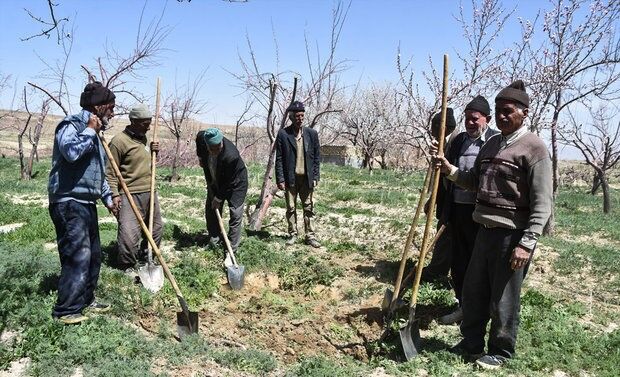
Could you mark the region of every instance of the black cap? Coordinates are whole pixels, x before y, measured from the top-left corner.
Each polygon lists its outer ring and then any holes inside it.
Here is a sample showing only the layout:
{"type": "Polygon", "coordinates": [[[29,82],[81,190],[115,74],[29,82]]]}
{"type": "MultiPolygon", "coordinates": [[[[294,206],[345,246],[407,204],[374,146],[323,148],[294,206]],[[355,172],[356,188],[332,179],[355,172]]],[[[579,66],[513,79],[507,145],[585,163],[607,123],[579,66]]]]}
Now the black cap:
{"type": "Polygon", "coordinates": [[[85,108],[112,103],[115,101],[115,94],[108,88],[103,86],[102,82],[95,81],[95,82],[87,84],[80,96],[80,107],[85,108]]]}
{"type": "Polygon", "coordinates": [[[489,116],[491,112],[490,106],[488,102],[483,96],[479,95],[466,105],[465,110],[477,111],[481,113],[486,116],[489,116]]]}
{"type": "MultiPolygon", "coordinates": [[[[446,128],[444,136],[448,136],[453,132],[456,127],[456,122],[452,108],[448,107],[446,115],[446,128]]],[[[431,121],[431,131],[432,135],[436,140],[439,136],[441,123],[441,112],[437,112],[433,117],[431,121]]]]}
{"type": "Polygon", "coordinates": [[[303,103],[299,101],[295,101],[291,103],[287,109],[287,112],[305,112],[305,108],[303,103]]]}
{"type": "Polygon", "coordinates": [[[519,103],[528,108],[530,99],[528,94],[526,93],[524,81],[520,80],[516,80],[508,86],[501,90],[495,98],[495,102],[502,100],[519,103]]]}

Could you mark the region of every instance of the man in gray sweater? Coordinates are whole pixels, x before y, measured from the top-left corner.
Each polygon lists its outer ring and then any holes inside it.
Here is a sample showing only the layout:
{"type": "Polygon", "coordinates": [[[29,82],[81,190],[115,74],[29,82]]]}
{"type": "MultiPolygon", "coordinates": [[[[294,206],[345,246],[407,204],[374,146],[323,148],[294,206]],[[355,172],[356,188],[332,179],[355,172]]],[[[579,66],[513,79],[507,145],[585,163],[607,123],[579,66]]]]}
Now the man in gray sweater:
{"type": "Polygon", "coordinates": [[[467,172],[458,169],[442,156],[437,156],[435,162],[440,165],[443,173],[460,187],[476,192],[476,203],[472,218],[480,225],[471,259],[466,272],[462,294],[463,320],[461,326],[462,340],[451,350],[469,356],[479,356],[475,364],[488,369],[499,368],[509,358],[514,356],[519,318],[521,287],[539,237],[550,215],[553,201],[551,160],[544,142],[524,126],[524,121],[528,114],[529,100],[523,81],[518,80],[499,92],[495,100],[495,121],[502,134],[491,137],[480,150],[473,168],[467,172]],[[489,319],[491,323],[486,355],[484,353],[484,339],[489,319]]]}

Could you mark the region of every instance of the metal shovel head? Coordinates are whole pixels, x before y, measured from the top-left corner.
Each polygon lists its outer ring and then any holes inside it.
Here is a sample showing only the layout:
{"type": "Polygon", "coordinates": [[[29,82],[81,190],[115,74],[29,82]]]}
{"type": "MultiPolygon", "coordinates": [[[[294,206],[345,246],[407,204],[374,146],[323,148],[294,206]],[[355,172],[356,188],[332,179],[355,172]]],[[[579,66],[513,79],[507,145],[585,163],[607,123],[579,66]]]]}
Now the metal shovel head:
{"type": "Polygon", "coordinates": [[[407,324],[399,329],[399,334],[401,342],[405,356],[408,361],[416,357],[420,350],[420,346],[421,340],[418,320],[409,320],[407,324]]]}
{"type": "Polygon", "coordinates": [[[188,321],[188,317],[183,311],[175,313],[177,314],[177,331],[179,338],[183,338],[185,336],[198,333],[198,327],[199,323],[198,318],[198,313],[190,311],[189,314],[189,323],[188,321]]]}
{"type": "MultiPolygon", "coordinates": [[[[381,305],[381,309],[384,315],[385,316],[386,316],[391,313],[390,312],[390,304],[393,298],[394,293],[389,288],[385,291],[383,300],[381,305]]],[[[400,298],[397,298],[393,308],[391,310],[395,311],[405,306],[405,302],[400,298]]]]}
{"type": "Polygon", "coordinates": [[[384,315],[387,315],[393,296],[393,292],[388,288],[385,292],[381,306],[381,309],[384,315]]]}
{"type": "Polygon", "coordinates": [[[244,284],[244,274],[245,268],[241,265],[233,265],[228,267],[227,268],[227,275],[229,284],[233,290],[239,290],[243,288],[244,284]]]}
{"type": "Polygon", "coordinates": [[[148,264],[143,266],[138,269],[138,274],[140,281],[144,288],[153,293],[157,292],[163,287],[165,278],[162,267],[154,264],[148,264]]]}

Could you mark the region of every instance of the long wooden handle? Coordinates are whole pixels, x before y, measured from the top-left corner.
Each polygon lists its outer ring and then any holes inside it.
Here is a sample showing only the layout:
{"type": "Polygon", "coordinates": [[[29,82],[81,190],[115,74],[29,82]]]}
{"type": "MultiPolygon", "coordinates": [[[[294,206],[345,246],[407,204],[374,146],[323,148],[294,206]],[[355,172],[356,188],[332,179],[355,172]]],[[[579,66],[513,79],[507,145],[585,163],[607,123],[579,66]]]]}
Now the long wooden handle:
{"type": "Polygon", "coordinates": [[[225,244],[230,255],[234,265],[237,266],[237,262],[233,251],[229,240],[223,222],[219,209],[216,208],[215,211],[218,221],[220,229],[221,232],[225,242],[225,244]]]}
{"type": "MultiPolygon", "coordinates": [[[[106,154],[122,189],[125,194],[130,205],[139,223],[142,230],[147,238],[148,242],[158,259],[163,269],[166,276],[170,282],[176,294],[180,301],[184,299],[175,279],[170,270],[152,236],[143,219],[141,214],[134,201],[130,192],[112,155],[108,145],[103,135],[98,134],[106,154]]],[[[186,307],[186,303],[182,302],[181,305],[186,307]]]]}
{"type": "MultiPolygon", "coordinates": [[[[410,308],[414,309],[417,303],[417,299],[421,276],[426,254],[428,248],[429,236],[432,222],[434,217],[437,194],[440,178],[440,169],[437,165],[434,169],[434,176],[433,178],[429,212],[427,215],[424,235],[412,291],[412,298],[410,304],[410,308]]],[[[445,53],[443,61],[443,86],[442,97],[441,120],[438,144],[438,153],[442,155],[444,146],[446,120],[447,116],[447,103],[448,81],[448,55],[445,53]]]]}
{"type": "MultiPolygon", "coordinates": [[[[155,189],[156,167],[156,159],[157,153],[151,149],[151,164],[150,189],[149,212],[149,219],[148,228],[151,235],[153,230],[154,214],[154,197],[155,189]]],[[[160,78],[157,79],[156,100],[156,105],[155,120],[153,128],[153,133],[152,142],[157,142],[157,130],[160,108],[160,78]]],[[[150,246],[149,251],[150,253],[150,246]]]]}
{"type": "Polygon", "coordinates": [[[398,272],[395,283],[394,294],[390,303],[390,311],[392,311],[393,307],[397,301],[398,297],[398,292],[400,292],[404,272],[410,249],[416,234],[418,221],[422,210],[430,182],[430,178],[433,167],[432,163],[429,163],[420,195],[414,217],[411,224],[406,242],[402,254],[398,272]]]}

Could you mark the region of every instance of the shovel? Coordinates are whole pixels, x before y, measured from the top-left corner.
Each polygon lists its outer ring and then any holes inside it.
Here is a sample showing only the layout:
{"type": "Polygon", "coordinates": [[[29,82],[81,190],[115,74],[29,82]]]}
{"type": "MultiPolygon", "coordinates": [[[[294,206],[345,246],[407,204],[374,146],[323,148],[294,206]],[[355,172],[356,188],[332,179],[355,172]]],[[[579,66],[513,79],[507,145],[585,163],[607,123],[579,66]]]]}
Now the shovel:
{"type": "MultiPolygon", "coordinates": [[[[404,306],[405,304],[400,298],[400,296],[402,289],[401,287],[409,283],[409,281],[414,275],[417,269],[416,268],[403,278],[400,286],[397,291],[395,287],[395,292],[398,292],[398,296],[394,297],[394,293],[390,289],[386,289],[382,303],[382,310],[389,319],[389,315],[393,314],[393,311],[399,308],[404,306]],[[394,304],[394,307],[389,306],[394,304]]],[[[445,225],[442,224],[440,228],[436,233],[429,247],[429,251],[433,249],[437,241],[442,234],[445,229],[445,225]]]]}
{"type": "Polygon", "coordinates": [[[198,332],[198,316],[196,312],[190,312],[189,308],[178,286],[176,281],[162,255],[143,219],[124,180],[107,144],[103,135],[100,132],[99,136],[102,145],[122,189],[125,194],[132,209],[139,223],[141,228],[164,271],[165,275],[171,283],[181,307],[182,312],[177,312],[177,324],[179,337],[198,332]]]}
{"type": "Polygon", "coordinates": [[[400,292],[402,280],[407,259],[408,259],[410,249],[416,234],[417,224],[419,219],[430,181],[430,177],[432,170],[432,164],[429,164],[420,195],[414,217],[409,230],[408,235],[402,254],[398,272],[394,286],[394,291],[392,291],[388,288],[385,292],[382,304],[382,311],[384,312],[384,316],[387,318],[386,323],[390,322],[393,313],[399,304],[397,304],[399,294],[394,295],[394,292],[400,292]]]}
{"type": "MultiPolygon", "coordinates": [[[[419,324],[415,317],[415,313],[420,282],[426,254],[429,249],[429,236],[433,221],[438,188],[440,176],[439,167],[435,167],[430,200],[430,209],[427,215],[423,239],[412,290],[412,295],[409,310],[409,317],[407,323],[402,326],[399,330],[399,334],[402,346],[406,359],[410,360],[418,355],[420,347],[420,337],[419,324]]],[[[448,55],[444,55],[443,76],[443,84],[441,118],[441,124],[439,132],[438,144],[438,153],[442,155],[444,145],[447,108],[448,74],[448,55]]]]}
{"type": "MultiPolygon", "coordinates": [[[[154,265],[153,260],[152,250],[149,244],[148,251],[148,261],[147,265],[139,268],[137,273],[143,286],[152,293],[155,293],[163,287],[164,281],[164,275],[161,266],[154,265]]],[[[157,153],[155,151],[151,151],[151,170],[150,191],[149,214],[149,224],[148,222],[149,231],[152,235],[154,216],[154,205],[156,166],[156,157],[157,153]]],[[[154,143],[157,139],[157,130],[160,108],[160,80],[158,77],[157,82],[156,109],[152,140],[154,143]]]]}
{"type": "Polygon", "coordinates": [[[227,276],[229,284],[233,290],[239,290],[243,288],[244,282],[244,273],[245,269],[243,265],[238,265],[233,251],[225,229],[219,209],[215,208],[215,212],[218,220],[219,226],[227,248],[227,251],[231,258],[233,264],[230,266],[226,266],[227,270],[227,276]]]}

